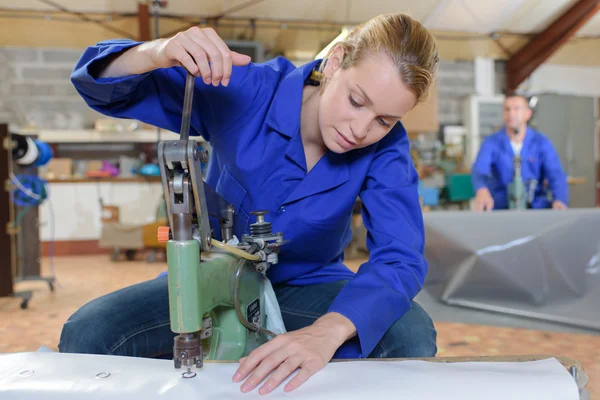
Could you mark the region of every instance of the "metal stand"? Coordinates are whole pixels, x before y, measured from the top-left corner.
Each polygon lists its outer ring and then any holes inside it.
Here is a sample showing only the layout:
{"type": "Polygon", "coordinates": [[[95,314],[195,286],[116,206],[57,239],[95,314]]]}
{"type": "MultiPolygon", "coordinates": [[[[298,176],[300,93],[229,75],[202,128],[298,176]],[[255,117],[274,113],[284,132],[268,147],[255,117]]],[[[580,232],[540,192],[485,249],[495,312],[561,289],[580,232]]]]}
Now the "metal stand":
{"type": "MultiPolygon", "coordinates": [[[[47,283],[51,291],[54,291],[55,276],[42,277],[40,271],[40,248],[38,214],[38,206],[33,206],[28,210],[18,207],[13,203],[10,192],[14,189],[14,184],[10,178],[15,172],[20,173],[20,168],[14,165],[12,154],[13,145],[7,124],[0,124],[0,142],[4,149],[0,153],[0,179],[4,184],[4,190],[0,196],[0,227],[3,231],[0,235],[6,234],[8,238],[0,239],[0,297],[18,297],[22,299],[21,308],[26,309],[33,294],[32,290],[19,291],[15,292],[13,288],[15,283],[27,281],[42,281],[47,283]],[[26,212],[18,226],[15,226],[16,215],[21,212],[26,212]]],[[[32,171],[37,174],[37,168],[32,171]]]]}

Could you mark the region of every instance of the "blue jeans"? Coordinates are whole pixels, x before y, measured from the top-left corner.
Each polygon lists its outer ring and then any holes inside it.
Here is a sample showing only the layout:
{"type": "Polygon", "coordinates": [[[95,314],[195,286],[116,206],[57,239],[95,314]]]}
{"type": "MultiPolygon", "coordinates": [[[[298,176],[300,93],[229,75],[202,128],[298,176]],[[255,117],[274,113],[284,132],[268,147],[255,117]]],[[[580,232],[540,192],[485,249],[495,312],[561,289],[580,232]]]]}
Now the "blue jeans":
{"type": "MultiPolygon", "coordinates": [[[[59,351],[66,353],[100,354],[155,358],[171,358],[174,334],[170,329],[168,298],[168,281],[165,276],[125,288],[96,299],[86,304],[70,317],[63,327],[59,344],[59,351]]],[[[437,353],[436,340],[436,333],[432,320],[418,304],[413,302],[410,310],[392,325],[369,356],[375,358],[432,357],[437,353]]],[[[318,318],[327,312],[328,308],[347,281],[337,281],[323,284],[304,286],[276,285],[274,289],[281,309],[285,326],[288,331],[296,330],[311,324],[318,318]]]]}

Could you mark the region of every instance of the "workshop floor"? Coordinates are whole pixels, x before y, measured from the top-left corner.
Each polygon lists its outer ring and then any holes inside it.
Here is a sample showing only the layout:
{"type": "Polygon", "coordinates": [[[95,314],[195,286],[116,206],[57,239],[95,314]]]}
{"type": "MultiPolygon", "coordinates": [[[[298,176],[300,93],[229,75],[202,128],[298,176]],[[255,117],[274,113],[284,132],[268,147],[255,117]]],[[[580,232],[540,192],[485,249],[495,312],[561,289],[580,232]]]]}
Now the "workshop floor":
{"type": "MultiPolygon", "coordinates": [[[[44,282],[24,282],[17,285],[17,289],[31,289],[35,292],[27,310],[20,309],[20,300],[16,298],[0,298],[0,352],[36,351],[43,344],[56,350],[62,325],[75,310],[89,300],[123,287],[152,278],[167,268],[164,263],[149,264],[143,261],[112,263],[107,256],[74,256],[54,258],[55,272],[58,281],[56,291],[51,293],[44,282]]],[[[588,386],[592,399],[600,395],[600,336],[458,323],[437,321],[439,356],[511,355],[530,354],[553,354],[569,357],[582,363],[590,379],[588,386]]],[[[49,263],[46,258],[43,262],[43,274],[49,275],[51,270],[49,263]]],[[[350,268],[357,268],[361,261],[354,261],[350,268]]]]}

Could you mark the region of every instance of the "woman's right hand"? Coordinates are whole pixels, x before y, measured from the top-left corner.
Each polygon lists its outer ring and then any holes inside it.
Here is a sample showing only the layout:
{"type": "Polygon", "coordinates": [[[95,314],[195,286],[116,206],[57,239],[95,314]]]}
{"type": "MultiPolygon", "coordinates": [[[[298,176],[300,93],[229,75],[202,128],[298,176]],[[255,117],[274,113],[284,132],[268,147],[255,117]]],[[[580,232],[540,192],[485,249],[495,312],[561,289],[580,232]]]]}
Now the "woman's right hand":
{"type": "Polygon", "coordinates": [[[174,37],[160,41],[152,57],[153,62],[157,68],[167,68],[181,65],[190,73],[203,79],[206,84],[228,86],[232,71],[232,66],[241,66],[246,65],[251,61],[250,57],[230,50],[225,43],[212,28],[205,28],[193,27],[185,31],[177,33],[174,37]]]}

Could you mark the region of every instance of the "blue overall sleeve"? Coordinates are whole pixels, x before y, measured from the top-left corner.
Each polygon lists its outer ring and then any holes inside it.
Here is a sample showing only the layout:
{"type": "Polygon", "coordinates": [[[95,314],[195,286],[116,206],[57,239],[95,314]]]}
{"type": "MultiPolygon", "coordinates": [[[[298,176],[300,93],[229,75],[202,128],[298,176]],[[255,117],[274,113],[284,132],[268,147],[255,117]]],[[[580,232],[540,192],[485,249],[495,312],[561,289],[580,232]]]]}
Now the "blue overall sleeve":
{"type": "Polygon", "coordinates": [[[554,200],[558,200],[562,202],[566,205],[568,205],[568,186],[566,174],[562,167],[559,157],[551,141],[546,139],[543,143],[542,148],[542,163],[543,175],[547,178],[550,190],[553,195],[554,200]]]}
{"type": "Polygon", "coordinates": [[[494,144],[492,142],[492,137],[485,139],[480,147],[478,154],[471,170],[471,176],[473,188],[476,191],[482,188],[487,188],[487,184],[489,177],[491,174],[491,170],[493,155],[494,144]]]}
{"type": "MultiPolygon", "coordinates": [[[[71,80],[76,89],[91,108],[105,115],[118,118],[134,119],[175,132],[180,131],[185,83],[187,71],[181,67],[159,69],[144,74],[114,78],[98,78],[98,74],[103,64],[116,55],[142,43],[129,40],[111,40],[99,43],[86,49],[72,72],[71,80]]],[[[190,135],[195,136],[202,135],[206,140],[210,140],[210,136],[225,131],[239,118],[249,111],[257,97],[262,80],[262,69],[250,66],[234,67],[228,87],[207,85],[201,79],[196,79],[190,135]]]]}
{"type": "Polygon", "coordinates": [[[363,220],[368,233],[367,244],[370,254],[369,260],[361,266],[353,279],[343,288],[330,307],[329,312],[338,312],[351,320],[357,329],[358,339],[355,346],[360,348],[356,357],[367,357],[372,351],[388,329],[410,309],[412,300],[423,287],[428,265],[424,257],[424,230],[423,219],[418,196],[418,176],[409,154],[409,141],[405,130],[399,124],[400,130],[395,128],[380,143],[368,172],[360,194],[363,205],[363,220]]]}

